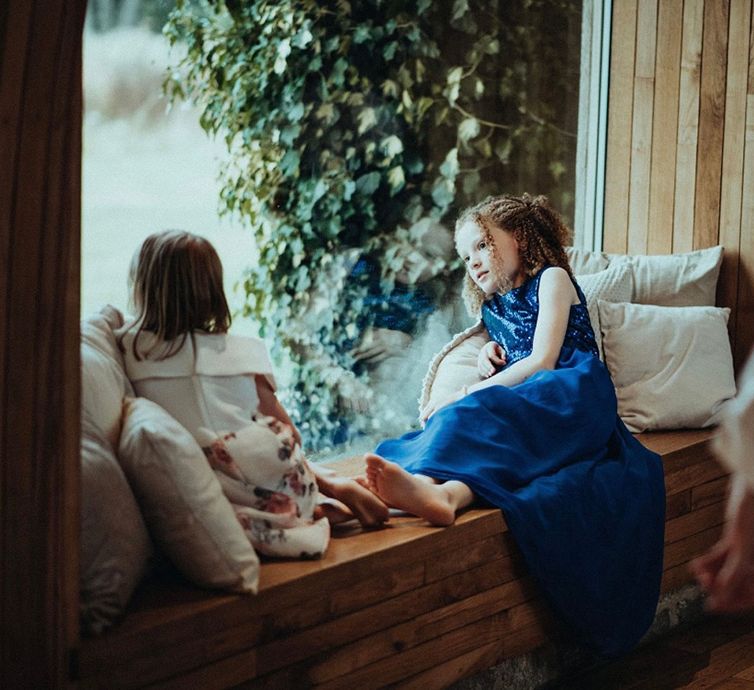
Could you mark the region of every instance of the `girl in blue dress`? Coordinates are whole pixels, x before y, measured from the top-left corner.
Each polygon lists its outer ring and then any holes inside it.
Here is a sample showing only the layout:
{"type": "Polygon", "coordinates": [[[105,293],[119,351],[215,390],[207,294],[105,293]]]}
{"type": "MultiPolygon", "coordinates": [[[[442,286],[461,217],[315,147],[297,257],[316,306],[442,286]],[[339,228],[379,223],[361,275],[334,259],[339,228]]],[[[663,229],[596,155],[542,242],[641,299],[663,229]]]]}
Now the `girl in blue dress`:
{"type": "Polygon", "coordinates": [[[662,569],[665,496],[661,458],[643,447],[627,430],[618,415],[613,383],[599,357],[583,294],[572,275],[563,246],[570,233],[544,197],[494,196],[465,211],[456,222],[455,245],[467,268],[464,287],[467,304],[481,316],[490,338],[478,357],[482,379],[428,411],[425,428],[382,443],[366,458],[366,484],[390,506],[423,517],[435,525],[451,525],[458,510],[476,502],[501,508],[531,572],[554,608],[582,641],[604,656],[616,656],[633,648],[652,622],[658,598],[662,569]]]}

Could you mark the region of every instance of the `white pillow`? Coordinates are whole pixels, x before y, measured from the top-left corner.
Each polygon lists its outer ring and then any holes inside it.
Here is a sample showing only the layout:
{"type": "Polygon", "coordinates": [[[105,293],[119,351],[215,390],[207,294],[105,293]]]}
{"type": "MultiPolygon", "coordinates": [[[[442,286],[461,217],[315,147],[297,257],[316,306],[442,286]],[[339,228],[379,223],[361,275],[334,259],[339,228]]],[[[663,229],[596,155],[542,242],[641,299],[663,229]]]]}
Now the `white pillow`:
{"type": "Polygon", "coordinates": [[[633,272],[634,290],[632,302],[642,304],[650,304],[666,306],[714,306],[716,302],[716,290],[723,254],[723,247],[717,246],[711,248],[680,254],[647,256],[643,255],[608,255],[611,267],[618,263],[627,263],[633,272]]]}
{"type": "Polygon", "coordinates": [[[133,395],[133,389],[125,374],[122,357],[118,349],[112,329],[122,324],[123,316],[112,307],[105,307],[99,314],[81,321],[81,400],[83,411],[102,432],[113,447],[117,447],[120,430],[123,398],[127,395],[133,395]]]}
{"type": "Polygon", "coordinates": [[[124,405],[124,421],[119,450],[121,464],[137,498],[151,533],[181,572],[197,585],[243,592],[256,592],[258,584],[259,561],[202,450],[192,436],[162,408],[145,398],[128,398],[124,405]]]}
{"type": "Polygon", "coordinates": [[[596,273],[576,276],[576,280],[584,293],[586,299],[589,316],[597,344],[600,358],[604,359],[599,316],[598,300],[610,302],[631,302],[633,288],[632,273],[628,265],[621,264],[596,273]]]}
{"type": "Polygon", "coordinates": [[[566,253],[572,270],[575,275],[582,274],[590,274],[599,272],[607,268],[609,264],[608,255],[602,252],[597,252],[579,248],[570,247],[566,247],[566,253]]]}
{"type": "Polygon", "coordinates": [[[477,365],[478,353],[488,340],[487,332],[480,324],[476,324],[465,331],[455,336],[433,359],[424,380],[422,393],[419,402],[419,412],[422,417],[425,409],[432,407],[460,390],[465,385],[471,385],[481,380],[477,365]]]}
{"type": "Polygon", "coordinates": [[[82,420],[81,441],[81,511],[80,612],[82,628],[87,635],[99,635],[122,615],[134,589],[144,574],[152,551],[150,539],[135,498],[108,442],[90,416],[84,413],[82,420]]]}
{"type": "Polygon", "coordinates": [[[649,305],[617,304],[600,301],[599,306],[605,360],[616,388],[619,414],[632,432],[660,429],[699,428],[713,425],[718,421],[720,409],[724,402],[735,395],[733,364],[727,329],[727,322],[730,310],[711,307],[665,307],[649,305]]]}

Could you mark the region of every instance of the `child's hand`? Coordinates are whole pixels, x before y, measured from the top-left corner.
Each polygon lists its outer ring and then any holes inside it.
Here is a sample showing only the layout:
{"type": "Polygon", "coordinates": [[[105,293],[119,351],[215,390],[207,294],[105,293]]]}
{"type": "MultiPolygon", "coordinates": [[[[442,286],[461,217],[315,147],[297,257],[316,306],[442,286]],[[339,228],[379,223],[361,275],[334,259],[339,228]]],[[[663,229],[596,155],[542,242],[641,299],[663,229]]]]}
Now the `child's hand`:
{"type": "Polygon", "coordinates": [[[498,343],[494,341],[489,341],[480,351],[478,357],[478,369],[479,373],[482,378],[488,378],[493,375],[499,366],[503,366],[506,362],[506,354],[502,346],[498,343]]]}

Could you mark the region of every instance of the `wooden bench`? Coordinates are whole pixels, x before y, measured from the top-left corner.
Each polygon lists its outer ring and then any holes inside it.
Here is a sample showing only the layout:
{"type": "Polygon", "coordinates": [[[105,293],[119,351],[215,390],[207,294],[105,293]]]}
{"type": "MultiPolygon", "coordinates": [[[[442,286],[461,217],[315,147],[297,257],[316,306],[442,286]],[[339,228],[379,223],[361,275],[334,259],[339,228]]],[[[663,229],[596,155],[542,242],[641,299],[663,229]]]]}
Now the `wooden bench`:
{"type": "MultiPolygon", "coordinates": [[[[469,509],[449,528],[432,528],[417,517],[392,517],[389,528],[365,533],[357,527],[336,528],[326,557],[318,561],[265,563],[262,567],[260,589],[257,597],[208,593],[175,580],[147,581],[136,594],[124,622],[101,638],[82,640],[79,665],[80,687],[131,688],[154,684],[162,688],[293,687],[363,688],[391,684],[417,688],[440,687],[543,645],[557,631],[539,592],[528,576],[499,509],[469,509]]],[[[666,475],[667,505],[663,593],[676,590],[692,580],[686,563],[716,542],[722,527],[727,474],[710,453],[711,431],[687,431],[640,435],[641,442],[662,455],[666,475]]],[[[339,469],[353,472],[355,464],[346,462],[339,469]]]]}

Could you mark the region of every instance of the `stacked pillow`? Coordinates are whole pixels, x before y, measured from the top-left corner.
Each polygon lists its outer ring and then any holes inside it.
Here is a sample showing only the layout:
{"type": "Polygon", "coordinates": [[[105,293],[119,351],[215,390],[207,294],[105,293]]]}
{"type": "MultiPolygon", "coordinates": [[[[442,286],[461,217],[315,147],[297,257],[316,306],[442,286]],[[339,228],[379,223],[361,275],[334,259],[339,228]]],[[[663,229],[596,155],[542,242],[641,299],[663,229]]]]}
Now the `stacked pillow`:
{"type": "Polygon", "coordinates": [[[735,395],[733,364],[727,329],[729,310],[715,307],[716,288],[724,249],[720,246],[682,254],[650,256],[631,256],[572,250],[569,257],[587,298],[594,329],[616,388],[619,414],[632,432],[662,429],[699,428],[716,424],[723,401],[735,395]],[[585,286],[603,276],[602,282],[617,284],[619,269],[631,273],[632,290],[630,299],[615,299],[588,292],[585,286]],[[607,266],[597,274],[578,276],[578,266],[604,264],[607,266]]]}
{"type": "Polygon", "coordinates": [[[121,616],[133,592],[146,571],[153,552],[152,539],[188,580],[200,586],[240,592],[255,592],[258,586],[259,561],[197,442],[165,410],[144,399],[133,399],[134,392],[126,376],[113,330],[123,325],[123,316],[110,306],[99,314],[81,322],[82,426],[81,459],[82,464],[81,563],[81,622],[85,634],[100,634],[121,616]]]}

